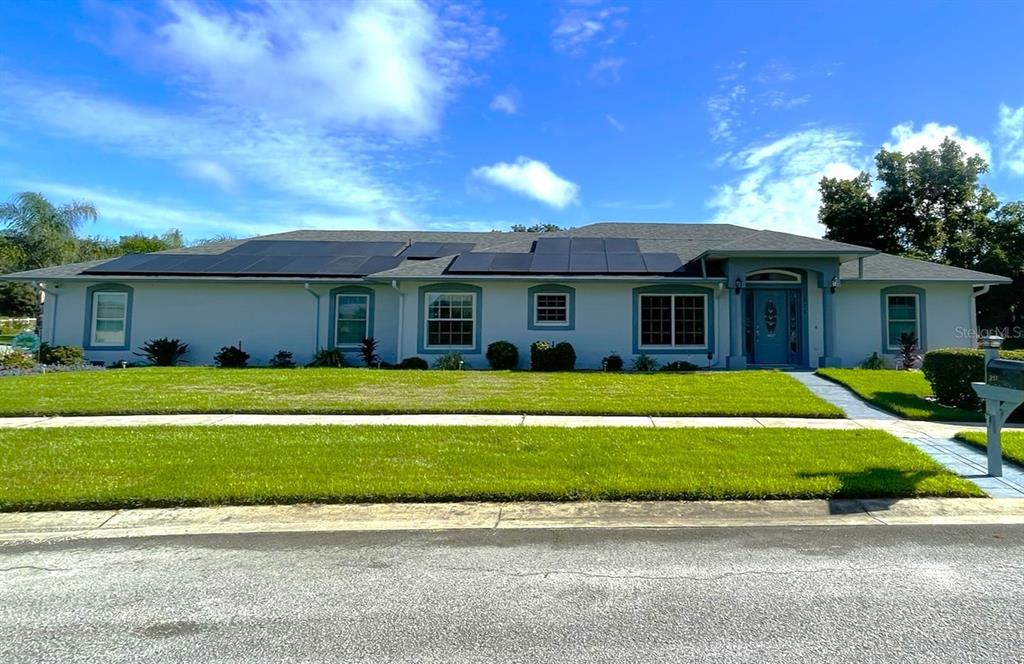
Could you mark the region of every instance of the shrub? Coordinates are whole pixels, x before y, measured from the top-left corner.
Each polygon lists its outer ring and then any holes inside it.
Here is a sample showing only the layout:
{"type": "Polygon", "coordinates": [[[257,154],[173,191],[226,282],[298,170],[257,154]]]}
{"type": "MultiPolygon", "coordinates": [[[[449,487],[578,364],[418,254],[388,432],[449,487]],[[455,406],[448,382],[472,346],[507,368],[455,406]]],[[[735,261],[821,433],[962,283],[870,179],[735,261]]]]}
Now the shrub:
{"type": "Polygon", "coordinates": [[[876,351],[872,356],[862,361],[858,366],[859,369],[870,370],[882,370],[890,368],[884,358],[880,357],[876,351]]]}
{"type": "Polygon", "coordinates": [[[5,370],[23,370],[32,369],[36,364],[35,360],[32,355],[16,350],[12,350],[0,356],[0,369],[5,370]]]}
{"type": "Polygon", "coordinates": [[[214,359],[216,366],[223,368],[243,368],[247,366],[250,355],[242,350],[240,346],[227,346],[223,347],[215,354],[214,359]]]}
{"type": "Polygon", "coordinates": [[[608,356],[604,357],[602,361],[602,365],[605,371],[616,372],[623,370],[624,362],[622,357],[615,353],[613,353],[608,356]]]}
{"type": "Polygon", "coordinates": [[[574,349],[570,343],[562,342],[553,345],[548,342],[538,341],[531,344],[531,371],[571,371],[575,368],[576,356],[574,349]]]}
{"type": "Polygon", "coordinates": [[[427,361],[419,357],[414,356],[412,357],[404,358],[396,367],[397,369],[404,370],[427,370],[429,367],[427,361]]]}
{"type": "Polygon", "coordinates": [[[339,368],[344,366],[344,355],[338,348],[331,348],[329,349],[321,349],[317,351],[312,361],[306,366],[313,367],[324,367],[339,368]]]}
{"type": "Polygon", "coordinates": [[[633,371],[640,372],[652,372],[656,370],[659,365],[659,362],[645,353],[642,353],[634,359],[632,367],[633,371]]]}
{"type": "Polygon", "coordinates": [[[40,345],[39,354],[39,359],[40,363],[45,365],[78,366],[84,364],[84,352],[82,348],[68,345],[52,346],[44,342],[40,345]]]}
{"type": "MultiPolygon", "coordinates": [[[[981,382],[984,378],[984,352],[980,350],[964,348],[936,349],[925,354],[922,366],[923,373],[931,385],[933,392],[940,403],[968,409],[979,408],[980,401],[971,386],[971,382],[981,382]]],[[[1024,351],[1002,351],[999,356],[1006,359],[1024,360],[1024,351]]]]}
{"type": "Polygon", "coordinates": [[[452,352],[435,359],[434,367],[441,370],[460,370],[465,368],[468,366],[464,361],[461,355],[456,352],[452,352]]]}
{"type": "Polygon", "coordinates": [[[902,370],[911,370],[921,361],[921,357],[918,353],[918,340],[916,336],[907,332],[903,332],[900,336],[899,346],[900,345],[899,356],[899,368],[902,370]]]}
{"type": "Polygon", "coordinates": [[[269,360],[269,366],[276,368],[295,368],[296,364],[293,359],[293,353],[285,350],[280,350],[269,360]]]}
{"type": "Polygon", "coordinates": [[[677,361],[670,362],[660,367],[659,371],[670,372],[695,372],[700,370],[700,367],[690,362],[677,360],[677,361]]]}
{"type": "Polygon", "coordinates": [[[142,352],[132,354],[143,357],[155,366],[175,366],[188,351],[188,345],[181,343],[180,339],[160,338],[147,341],[138,349],[142,352]]]}
{"type": "Polygon", "coordinates": [[[499,370],[508,370],[517,368],[519,358],[519,353],[517,347],[510,342],[501,340],[492,343],[487,347],[486,357],[492,369],[499,370]]]}
{"type": "Polygon", "coordinates": [[[371,337],[362,339],[360,350],[360,355],[365,366],[372,367],[380,362],[380,357],[376,352],[379,345],[378,341],[371,337]]]}

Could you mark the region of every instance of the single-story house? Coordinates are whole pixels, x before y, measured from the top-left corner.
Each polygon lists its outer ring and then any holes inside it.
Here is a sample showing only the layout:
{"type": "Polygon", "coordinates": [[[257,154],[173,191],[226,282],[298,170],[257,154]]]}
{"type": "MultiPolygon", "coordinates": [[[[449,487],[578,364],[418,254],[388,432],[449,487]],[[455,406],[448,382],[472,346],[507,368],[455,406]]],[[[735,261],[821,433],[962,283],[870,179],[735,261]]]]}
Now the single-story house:
{"type": "Polygon", "coordinates": [[[132,352],[148,339],[171,336],[190,344],[189,362],[208,365],[219,348],[240,343],[256,363],[266,363],[279,349],[293,352],[296,362],[308,362],[319,348],[338,348],[354,357],[363,338],[376,338],[382,359],[391,363],[413,355],[429,360],[456,351],[473,367],[484,368],[488,343],[506,339],[519,347],[522,366],[528,365],[528,345],[537,340],[572,343],[581,368],[600,368],[603,357],[615,352],[627,361],[643,352],[664,363],[679,359],[712,368],[854,366],[872,355],[895,356],[902,331],[917,335],[922,349],[975,345],[976,299],[994,285],[1011,282],[1004,277],[895,256],[849,244],[727,224],[667,223],[597,223],[560,232],[297,231],[16,273],[3,278],[37,284],[44,294],[42,339],[50,344],[83,346],[90,361],[136,360],[132,352]]]}

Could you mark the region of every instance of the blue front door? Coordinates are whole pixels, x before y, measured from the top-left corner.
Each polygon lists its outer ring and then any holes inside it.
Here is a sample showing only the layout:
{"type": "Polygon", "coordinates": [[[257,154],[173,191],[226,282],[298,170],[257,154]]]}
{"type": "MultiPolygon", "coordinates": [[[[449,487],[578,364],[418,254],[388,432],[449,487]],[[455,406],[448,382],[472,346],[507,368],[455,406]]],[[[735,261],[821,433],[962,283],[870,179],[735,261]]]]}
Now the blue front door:
{"type": "Polygon", "coordinates": [[[754,343],[753,361],[757,364],[788,364],[793,362],[791,351],[790,334],[794,327],[791,317],[790,293],[796,291],[778,290],[764,290],[758,289],[753,291],[752,309],[749,313],[753,329],[754,343]]]}

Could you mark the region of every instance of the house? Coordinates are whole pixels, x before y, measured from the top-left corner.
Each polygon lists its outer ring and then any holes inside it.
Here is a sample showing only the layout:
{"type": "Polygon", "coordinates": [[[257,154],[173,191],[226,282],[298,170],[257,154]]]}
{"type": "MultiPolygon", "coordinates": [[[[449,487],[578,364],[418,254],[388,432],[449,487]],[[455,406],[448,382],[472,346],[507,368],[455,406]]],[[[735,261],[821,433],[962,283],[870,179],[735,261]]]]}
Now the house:
{"type": "Polygon", "coordinates": [[[375,231],[297,231],[16,273],[4,278],[35,283],[45,294],[42,337],[47,343],[81,345],[90,361],[134,360],[132,352],[148,339],[171,336],[190,344],[189,362],[207,365],[220,347],[240,343],[256,363],[264,363],[279,350],[293,351],[296,361],[309,362],[317,349],[335,347],[355,353],[364,337],[376,338],[384,361],[459,352],[472,367],[486,368],[485,351],[490,342],[506,339],[519,346],[524,367],[533,340],[571,341],[581,368],[599,368],[603,357],[615,351],[626,359],[644,352],[662,362],[681,360],[715,368],[853,366],[874,354],[895,355],[902,331],[917,335],[922,349],[975,345],[975,299],[994,285],[1011,282],[1004,277],[884,254],[861,246],[726,224],[597,223],[556,233],[375,231]]]}

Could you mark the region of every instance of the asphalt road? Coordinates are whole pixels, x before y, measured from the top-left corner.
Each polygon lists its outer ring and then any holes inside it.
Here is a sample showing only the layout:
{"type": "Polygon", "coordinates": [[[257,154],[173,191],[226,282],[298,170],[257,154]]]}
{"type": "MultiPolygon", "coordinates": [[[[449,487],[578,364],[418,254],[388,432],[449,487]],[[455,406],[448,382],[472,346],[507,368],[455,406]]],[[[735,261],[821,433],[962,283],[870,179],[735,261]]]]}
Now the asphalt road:
{"type": "Polygon", "coordinates": [[[0,662],[145,661],[176,662],[237,661],[579,662],[680,661],[723,662],[1019,662],[1024,660],[1024,526],[879,527],[747,528],[661,531],[470,531],[437,533],[244,535],[7,545],[0,548],[0,662]]]}

